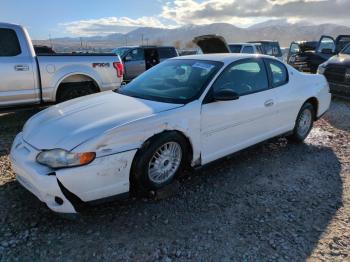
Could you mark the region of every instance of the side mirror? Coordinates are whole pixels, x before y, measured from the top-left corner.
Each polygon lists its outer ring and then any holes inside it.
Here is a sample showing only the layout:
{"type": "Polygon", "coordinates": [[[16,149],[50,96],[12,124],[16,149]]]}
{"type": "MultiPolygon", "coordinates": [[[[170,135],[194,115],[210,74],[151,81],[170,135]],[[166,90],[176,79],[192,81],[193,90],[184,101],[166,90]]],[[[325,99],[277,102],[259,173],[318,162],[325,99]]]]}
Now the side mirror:
{"type": "Polygon", "coordinates": [[[131,61],[132,59],[133,58],[129,55],[127,55],[124,59],[125,62],[131,61]]]}
{"type": "Polygon", "coordinates": [[[321,53],[324,54],[333,54],[334,53],[332,49],[328,48],[325,48],[321,50],[321,53]]]}
{"type": "Polygon", "coordinates": [[[237,93],[230,89],[222,89],[215,92],[214,93],[213,97],[215,101],[228,101],[235,100],[239,99],[239,95],[237,93]]]}

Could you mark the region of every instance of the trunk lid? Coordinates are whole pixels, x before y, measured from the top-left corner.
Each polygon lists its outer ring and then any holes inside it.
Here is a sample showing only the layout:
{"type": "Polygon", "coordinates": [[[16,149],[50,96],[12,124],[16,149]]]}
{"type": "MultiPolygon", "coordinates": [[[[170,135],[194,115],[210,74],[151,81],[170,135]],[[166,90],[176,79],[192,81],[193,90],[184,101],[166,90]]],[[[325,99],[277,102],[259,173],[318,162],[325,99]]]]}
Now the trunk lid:
{"type": "Polygon", "coordinates": [[[193,42],[199,46],[204,54],[223,53],[230,53],[230,50],[228,45],[224,37],[217,35],[204,35],[202,36],[194,37],[193,42]]]}

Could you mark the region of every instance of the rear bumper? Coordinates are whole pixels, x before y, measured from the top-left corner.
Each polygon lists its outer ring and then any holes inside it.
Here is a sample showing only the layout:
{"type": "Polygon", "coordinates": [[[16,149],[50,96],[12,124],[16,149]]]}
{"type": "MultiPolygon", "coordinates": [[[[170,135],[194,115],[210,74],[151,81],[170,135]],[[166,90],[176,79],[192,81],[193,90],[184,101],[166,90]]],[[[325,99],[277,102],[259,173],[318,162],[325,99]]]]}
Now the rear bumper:
{"type": "Polygon", "coordinates": [[[77,212],[70,201],[65,197],[61,190],[55,175],[50,175],[51,170],[36,163],[37,162],[32,160],[35,159],[38,151],[26,143],[22,139],[22,134],[20,133],[16,138],[13,144],[10,157],[13,169],[16,175],[17,181],[24,187],[37,197],[41,201],[45,203],[50,209],[56,212],[69,214],[77,212]],[[55,199],[59,198],[63,201],[58,204],[55,199]]]}

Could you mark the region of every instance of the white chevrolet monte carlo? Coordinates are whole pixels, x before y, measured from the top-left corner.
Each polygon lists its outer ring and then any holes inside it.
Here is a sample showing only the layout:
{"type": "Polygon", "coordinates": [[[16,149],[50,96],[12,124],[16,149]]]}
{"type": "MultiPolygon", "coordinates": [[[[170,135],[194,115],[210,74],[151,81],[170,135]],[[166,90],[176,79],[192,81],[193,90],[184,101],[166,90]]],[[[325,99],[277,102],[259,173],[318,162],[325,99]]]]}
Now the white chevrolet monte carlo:
{"type": "Polygon", "coordinates": [[[329,108],[331,97],[326,79],[321,75],[311,75],[302,73],[272,57],[259,55],[229,54],[213,54],[182,57],[171,59],[156,66],[120,89],[76,99],[46,109],[29,119],[21,132],[16,137],[11,150],[11,157],[13,168],[19,182],[48,206],[53,211],[66,214],[77,213],[81,203],[88,203],[132,192],[146,192],[159,189],[170,183],[186,167],[203,165],[273,137],[285,134],[295,141],[302,142],[308,135],[313,126],[313,122],[322,116],[329,108]]]}

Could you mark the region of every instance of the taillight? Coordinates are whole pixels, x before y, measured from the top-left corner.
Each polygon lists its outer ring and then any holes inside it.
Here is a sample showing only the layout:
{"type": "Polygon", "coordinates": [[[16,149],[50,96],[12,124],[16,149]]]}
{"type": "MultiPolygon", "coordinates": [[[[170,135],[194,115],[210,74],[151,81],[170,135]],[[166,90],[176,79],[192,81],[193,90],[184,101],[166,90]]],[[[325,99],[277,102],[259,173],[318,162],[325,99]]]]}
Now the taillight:
{"type": "Polygon", "coordinates": [[[113,65],[117,72],[118,79],[119,78],[121,78],[123,76],[124,72],[124,67],[123,63],[119,62],[114,62],[113,65]]]}

